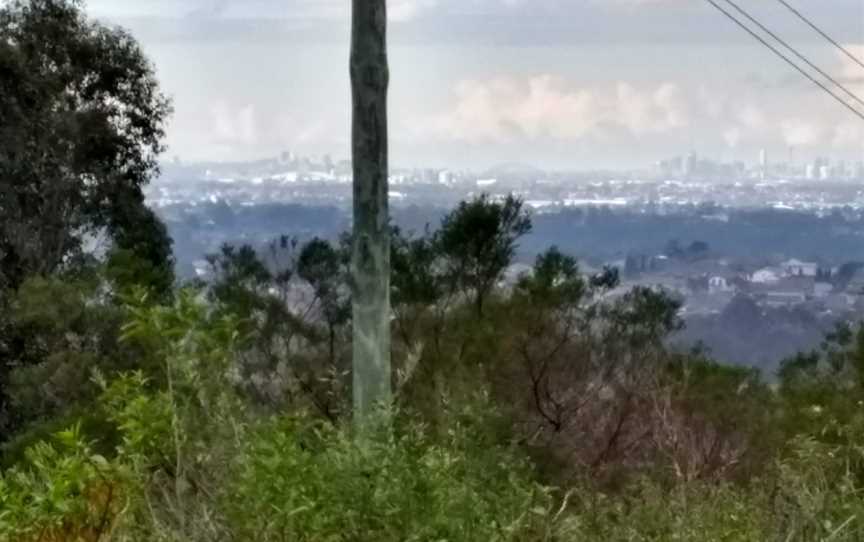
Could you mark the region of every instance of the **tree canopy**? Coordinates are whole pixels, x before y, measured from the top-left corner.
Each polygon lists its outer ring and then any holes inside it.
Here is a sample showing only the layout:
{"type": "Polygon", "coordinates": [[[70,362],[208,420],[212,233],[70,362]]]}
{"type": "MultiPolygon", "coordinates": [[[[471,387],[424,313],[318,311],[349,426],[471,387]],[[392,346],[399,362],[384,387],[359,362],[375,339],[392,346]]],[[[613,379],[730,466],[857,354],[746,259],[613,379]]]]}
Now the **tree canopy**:
{"type": "Polygon", "coordinates": [[[85,240],[107,235],[115,248],[130,251],[160,271],[155,284],[163,289],[172,281],[170,241],[163,225],[144,204],[142,188],[158,171],[157,157],[163,149],[164,123],[171,110],[169,101],[160,91],[151,65],[130,33],[87,19],[79,0],[13,0],[0,7],[0,282],[15,288],[29,275],[48,274],[81,257],[85,240]]]}

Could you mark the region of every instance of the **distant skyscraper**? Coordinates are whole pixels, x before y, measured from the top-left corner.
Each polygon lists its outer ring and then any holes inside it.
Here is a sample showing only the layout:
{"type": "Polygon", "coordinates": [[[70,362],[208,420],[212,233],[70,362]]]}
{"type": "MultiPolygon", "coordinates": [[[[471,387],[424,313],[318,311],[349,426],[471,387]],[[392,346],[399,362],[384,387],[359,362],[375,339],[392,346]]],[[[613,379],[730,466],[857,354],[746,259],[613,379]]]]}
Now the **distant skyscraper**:
{"type": "Polygon", "coordinates": [[[805,172],[805,178],[808,180],[815,180],[817,171],[817,166],[814,162],[806,165],[805,172]]]}
{"type": "Polygon", "coordinates": [[[694,174],[696,169],[697,157],[695,153],[691,152],[683,159],[682,168],[682,173],[685,178],[690,176],[694,174]]]}
{"type": "Polygon", "coordinates": [[[326,154],[322,157],[322,164],[326,171],[330,171],[334,170],[335,166],[331,156],[332,155],[326,154]]]}
{"type": "Polygon", "coordinates": [[[819,176],[820,180],[827,180],[832,177],[831,176],[831,167],[828,165],[822,165],[819,169],[819,176]]]}
{"type": "Polygon", "coordinates": [[[766,149],[761,149],[759,156],[759,160],[760,176],[763,180],[766,178],[768,170],[768,155],[766,149]]]}

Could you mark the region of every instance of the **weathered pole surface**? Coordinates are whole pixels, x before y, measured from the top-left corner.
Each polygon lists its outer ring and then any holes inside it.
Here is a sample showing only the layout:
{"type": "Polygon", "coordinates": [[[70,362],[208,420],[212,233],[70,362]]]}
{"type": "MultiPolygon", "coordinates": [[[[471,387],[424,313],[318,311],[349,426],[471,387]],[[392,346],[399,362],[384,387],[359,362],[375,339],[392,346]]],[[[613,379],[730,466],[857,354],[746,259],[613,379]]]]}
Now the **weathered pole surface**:
{"type": "Polygon", "coordinates": [[[378,404],[390,403],[391,397],[390,328],[390,235],[389,231],[387,95],[389,82],[389,71],[386,50],[386,0],[353,0],[350,69],[353,105],[352,132],[353,188],[353,233],[352,266],[353,308],[353,399],[355,419],[361,420],[369,416],[378,404]]]}

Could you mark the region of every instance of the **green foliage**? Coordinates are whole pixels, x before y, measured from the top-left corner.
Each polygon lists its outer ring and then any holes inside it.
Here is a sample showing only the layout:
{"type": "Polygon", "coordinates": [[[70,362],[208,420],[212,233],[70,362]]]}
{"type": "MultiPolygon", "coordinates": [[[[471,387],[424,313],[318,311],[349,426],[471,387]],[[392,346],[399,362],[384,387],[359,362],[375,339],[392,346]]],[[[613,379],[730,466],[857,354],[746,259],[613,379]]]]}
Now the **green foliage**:
{"type": "Polygon", "coordinates": [[[217,313],[239,316],[238,329],[244,337],[243,349],[237,361],[247,391],[263,406],[282,407],[288,405],[295,407],[311,406],[328,419],[335,422],[346,401],[344,380],[348,346],[347,330],[350,314],[346,269],[347,251],[343,245],[335,247],[328,241],[316,239],[301,245],[295,239],[284,236],[271,243],[264,255],[249,246],[234,247],[226,244],[219,253],[207,257],[214,273],[206,291],[217,313]]]}
{"type": "MultiPolygon", "coordinates": [[[[413,372],[404,377],[393,422],[360,434],[296,407],[286,413],[260,415],[249,403],[240,366],[250,346],[238,319],[194,289],[178,292],[170,305],[153,304],[145,288],[126,298],[121,346],[138,351],[137,371],[98,373],[93,383],[100,397],[91,410],[113,427],[109,431],[92,422],[62,433],[53,443],[33,442],[24,456],[0,474],[0,539],[31,540],[329,540],[694,541],[856,541],[864,535],[858,520],[864,513],[864,420],[854,392],[833,403],[803,405],[829,388],[853,391],[860,347],[853,333],[839,333],[823,354],[789,365],[777,393],[767,387],[753,370],[718,365],[696,353],[665,352],[661,339],[677,326],[675,302],[654,291],[640,290],[611,301],[605,295],[616,283],[614,275],[582,277],[574,260],[553,249],[538,258],[533,272],[522,277],[509,295],[496,296],[479,317],[471,300],[439,315],[432,305],[429,320],[420,325],[421,356],[413,372]],[[810,416],[800,432],[788,434],[786,415],[792,411],[810,416]],[[85,428],[106,441],[98,443],[85,436],[85,428]]],[[[93,300],[76,285],[46,281],[21,288],[15,319],[62,343],[63,331],[84,325],[93,300]]],[[[307,256],[303,276],[289,267],[277,273],[313,288],[331,273],[310,274],[334,260],[307,256]]],[[[249,278],[262,269],[249,258],[242,274],[249,278]]],[[[245,283],[246,293],[254,293],[258,279],[245,283]]],[[[268,288],[279,283],[267,269],[268,288]]],[[[321,244],[317,255],[333,255],[321,244]]]]}
{"type": "Polygon", "coordinates": [[[125,327],[127,339],[145,343],[165,362],[162,387],[136,372],[99,384],[104,390],[100,402],[121,433],[121,443],[108,459],[93,453],[76,430],[61,433],[62,447],[38,443],[28,453],[25,461],[0,476],[0,534],[54,540],[195,540],[199,539],[324,540],[551,540],[557,526],[552,517],[553,495],[532,481],[531,468],[515,447],[483,435],[492,407],[485,400],[453,410],[448,433],[436,439],[407,415],[392,430],[381,424],[376,432],[358,435],[298,414],[249,421],[226,383],[226,363],[237,339],[228,320],[214,319],[190,292],[181,292],[173,307],[131,306],[132,321],[125,327]]]}
{"type": "Polygon", "coordinates": [[[310,427],[301,420],[278,420],[259,428],[249,448],[239,459],[238,484],[230,499],[241,538],[256,537],[262,540],[452,540],[456,541],[544,539],[537,535],[551,529],[550,510],[552,499],[545,490],[531,481],[530,467],[511,449],[484,443],[472,435],[469,428],[454,422],[444,440],[432,440],[422,426],[410,423],[393,431],[382,427],[375,434],[356,437],[345,431],[325,426],[310,427]]]}
{"type": "Polygon", "coordinates": [[[93,370],[98,369],[112,375],[135,367],[139,360],[137,350],[118,341],[120,327],[125,313],[104,290],[104,283],[97,273],[46,278],[36,277],[26,280],[10,301],[6,337],[11,347],[5,354],[12,365],[4,391],[16,416],[7,426],[8,430],[20,429],[46,417],[61,416],[95,398],[98,392],[90,379],[93,370]]]}
{"type": "Polygon", "coordinates": [[[789,437],[806,436],[829,445],[850,445],[849,433],[837,430],[853,424],[859,415],[864,396],[864,325],[853,326],[842,323],[834,332],[828,335],[820,351],[800,354],[782,363],[779,373],[779,396],[781,400],[782,416],[779,420],[782,429],[789,437]]]}
{"type": "Polygon", "coordinates": [[[80,0],[13,0],[0,4],[0,444],[22,430],[40,430],[33,424],[54,416],[63,417],[93,398],[95,390],[89,380],[90,371],[97,367],[109,372],[133,368],[134,360],[116,342],[122,311],[114,298],[142,285],[150,290],[154,299],[169,301],[174,280],[171,242],[164,225],[145,204],[142,188],[157,172],[165,121],[170,112],[169,102],[159,91],[152,66],[128,32],[88,19],[80,0]],[[87,246],[94,239],[110,241],[103,266],[87,246]]]}
{"type": "Polygon", "coordinates": [[[51,273],[78,260],[82,254],[83,234],[101,230],[107,233],[117,248],[128,250],[160,270],[153,286],[165,289],[173,281],[170,241],[161,222],[144,205],[141,189],[158,170],[157,158],[162,149],[163,126],[171,107],[159,91],[152,68],[135,41],[127,32],[88,20],[78,0],[13,0],[0,6],[0,287],[16,288],[29,276],[51,273]]]}
{"type": "Polygon", "coordinates": [[[785,362],[774,390],[753,370],[716,364],[702,352],[670,352],[665,340],[680,327],[679,302],[660,290],[637,288],[616,296],[617,272],[583,276],[575,259],[553,247],[538,256],[532,269],[512,284],[502,284],[503,271],[512,263],[518,238],[530,224],[518,201],[494,202],[482,198],[448,215],[440,232],[411,237],[392,231],[396,403],[387,420],[358,434],[344,426],[348,340],[347,243],[280,238],[263,250],[226,246],[210,258],[212,282],[164,297],[148,278],[153,270],[129,251],[115,250],[106,264],[55,277],[26,279],[7,302],[5,321],[14,331],[2,340],[24,363],[10,372],[8,389],[27,428],[6,446],[0,483],[0,539],[32,540],[303,540],[700,541],[705,540],[801,542],[861,540],[864,535],[864,455],[863,330],[845,327],[828,337],[823,349],[785,362]],[[43,436],[69,426],[58,441],[43,436]]]}
{"type": "Polygon", "coordinates": [[[523,201],[509,194],[502,202],[494,201],[485,194],[469,202],[463,202],[453,211],[444,218],[435,239],[436,247],[443,258],[446,266],[444,274],[451,291],[472,292],[477,315],[482,315],[484,303],[489,293],[500,279],[507,266],[511,264],[516,252],[518,239],[532,231],[531,221],[523,209],[523,201]]]}
{"type": "Polygon", "coordinates": [[[428,231],[422,237],[404,236],[398,227],[393,227],[393,236],[391,242],[391,280],[392,292],[391,297],[394,307],[418,305],[430,305],[438,301],[443,296],[443,287],[441,277],[436,273],[439,257],[433,238],[428,231]]]}
{"type": "Polygon", "coordinates": [[[129,472],[121,466],[92,451],[76,427],[56,434],[55,443],[41,442],[29,449],[25,460],[19,465],[2,473],[0,477],[0,540],[33,541],[96,541],[106,539],[116,526],[116,521],[127,504],[129,472]]]}

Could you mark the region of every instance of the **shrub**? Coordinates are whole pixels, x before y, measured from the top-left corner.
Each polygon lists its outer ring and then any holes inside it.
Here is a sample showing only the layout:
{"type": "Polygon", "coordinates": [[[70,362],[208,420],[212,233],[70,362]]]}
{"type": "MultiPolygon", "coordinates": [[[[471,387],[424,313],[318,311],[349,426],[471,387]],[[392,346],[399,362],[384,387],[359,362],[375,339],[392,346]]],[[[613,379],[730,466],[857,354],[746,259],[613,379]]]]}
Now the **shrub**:
{"type": "Polygon", "coordinates": [[[531,466],[511,447],[489,445],[466,425],[454,420],[445,438],[433,439],[423,426],[409,420],[395,431],[382,424],[366,435],[293,417],[272,420],[257,429],[237,461],[236,487],[227,495],[232,525],[238,525],[240,539],[316,541],[374,540],[378,541],[427,540],[469,541],[540,540],[551,535],[550,511],[553,501],[551,493],[532,481],[531,466]]]}

